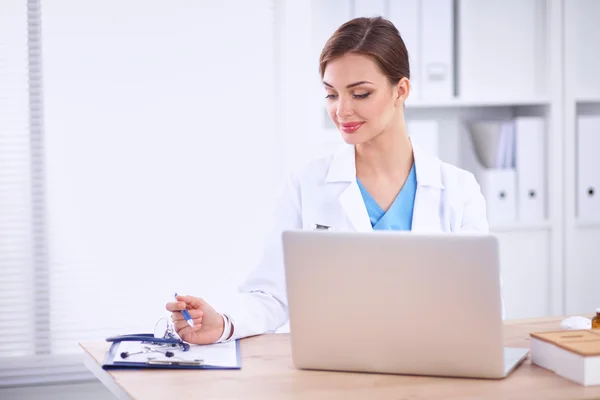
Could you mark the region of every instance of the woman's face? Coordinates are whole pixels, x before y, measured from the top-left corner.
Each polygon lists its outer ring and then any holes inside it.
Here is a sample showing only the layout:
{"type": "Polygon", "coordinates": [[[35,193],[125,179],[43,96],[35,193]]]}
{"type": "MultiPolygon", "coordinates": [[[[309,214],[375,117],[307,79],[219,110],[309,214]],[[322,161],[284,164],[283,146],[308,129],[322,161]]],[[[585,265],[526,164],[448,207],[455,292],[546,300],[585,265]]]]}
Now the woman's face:
{"type": "Polygon", "coordinates": [[[343,140],[349,144],[360,144],[371,140],[383,132],[400,123],[400,118],[403,112],[403,104],[408,94],[409,87],[408,80],[404,77],[397,85],[392,86],[387,78],[380,70],[377,65],[370,57],[359,54],[348,53],[327,63],[323,77],[323,84],[326,91],[326,98],[328,114],[342,135],[343,140]]]}

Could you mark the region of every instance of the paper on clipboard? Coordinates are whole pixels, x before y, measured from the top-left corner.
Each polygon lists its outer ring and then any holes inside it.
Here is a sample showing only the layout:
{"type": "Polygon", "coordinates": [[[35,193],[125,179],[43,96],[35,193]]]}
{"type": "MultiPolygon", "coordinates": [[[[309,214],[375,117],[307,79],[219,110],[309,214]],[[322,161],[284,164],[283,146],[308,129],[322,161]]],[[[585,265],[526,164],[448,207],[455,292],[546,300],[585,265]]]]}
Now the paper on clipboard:
{"type": "Polygon", "coordinates": [[[192,368],[205,368],[240,369],[239,341],[234,341],[204,345],[190,345],[189,351],[184,351],[178,348],[168,347],[157,347],[145,342],[133,341],[114,342],[104,365],[107,368],[148,367],[169,367],[184,366],[192,368]],[[167,351],[171,353],[169,357],[166,355],[167,351]]]}

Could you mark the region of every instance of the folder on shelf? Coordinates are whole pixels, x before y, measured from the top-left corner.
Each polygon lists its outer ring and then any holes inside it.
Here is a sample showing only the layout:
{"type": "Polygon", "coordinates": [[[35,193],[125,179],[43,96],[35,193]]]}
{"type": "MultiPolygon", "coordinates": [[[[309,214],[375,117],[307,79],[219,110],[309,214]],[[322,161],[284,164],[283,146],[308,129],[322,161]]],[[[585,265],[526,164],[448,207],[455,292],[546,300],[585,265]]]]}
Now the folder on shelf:
{"type": "Polygon", "coordinates": [[[514,156],[514,126],[511,121],[473,121],[467,123],[463,133],[464,144],[462,148],[464,152],[462,156],[465,168],[474,174],[481,188],[482,193],[486,200],[487,217],[490,225],[499,225],[513,223],[517,220],[516,171],[513,164],[514,156]]]}
{"type": "Polygon", "coordinates": [[[409,56],[410,74],[411,92],[407,104],[414,100],[421,99],[422,88],[421,75],[421,48],[420,43],[421,17],[420,8],[421,0],[395,0],[389,2],[389,19],[397,28],[407,48],[409,56]]]}
{"type": "Polygon", "coordinates": [[[426,99],[445,99],[452,98],[454,94],[454,33],[453,0],[421,0],[421,33],[420,37],[421,47],[421,98],[426,99]]]}
{"type": "Polygon", "coordinates": [[[311,3],[314,8],[313,12],[314,39],[313,44],[319,53],[327,41],[338,27],[352,18],[351,7],[350,1],[346,0],[328,0],[326,1],[320,1],[311,3]]]}
{"type": "Polygon", "coordinates": [[[411,139],[411,141],[430,154],[439,156],[439,147],[438,143],[439,127],[437,120],[409,120],[407,123],[408,134],[411,139]]]}
{"type": "Polygon", "coordinates": [[[522,222],[539,222],[546,219],[546,198],[545,169],[545,123],[543,117],[516,117],[515,122],[516,145],[517,195],[518,220],[522,222]]]}
{"type": "Polygon", "coordinates": [[[505,169],[514,167],[515,139],[514,125],[512,121],[478,121],[470,124],[470,136],[473,143],[475,153],[478,160],[482,167],[492,169],[505,169]]]}
{"type": "Polygon", "coordinates": [[[577,215],[579,220],[583,222],[600,222],[600,156],[598,152],[600,148],[600,116],[579,116],[577,122],[577,215]]]}

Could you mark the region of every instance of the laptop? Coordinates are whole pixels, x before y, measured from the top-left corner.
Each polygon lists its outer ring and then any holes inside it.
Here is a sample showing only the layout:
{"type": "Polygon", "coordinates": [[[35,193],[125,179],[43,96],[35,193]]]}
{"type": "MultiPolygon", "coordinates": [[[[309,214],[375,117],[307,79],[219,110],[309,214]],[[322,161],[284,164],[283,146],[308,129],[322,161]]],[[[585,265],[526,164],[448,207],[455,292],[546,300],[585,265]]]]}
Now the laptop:
{"type": "Polygon", "coordinates": [[[295,367],[301,369],[500,379],[509,375],[527,356],[528,348],[504,348],[498,243],[496,236],[484,234],[427,234],[393,231],[356,232],[293,230],[282,233],[289,310],[292,356],[295,367]]]}

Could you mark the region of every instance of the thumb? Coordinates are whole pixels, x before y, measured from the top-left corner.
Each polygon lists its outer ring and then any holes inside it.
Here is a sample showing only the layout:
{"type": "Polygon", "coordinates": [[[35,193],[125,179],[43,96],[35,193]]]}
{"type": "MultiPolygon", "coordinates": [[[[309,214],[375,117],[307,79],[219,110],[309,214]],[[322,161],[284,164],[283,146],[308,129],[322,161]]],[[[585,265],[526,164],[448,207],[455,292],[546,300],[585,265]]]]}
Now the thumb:
{"type": "Polygon", "coordinates": [[[182,301],[186,303],[187,306],[193,309],[200,309],[206,303],[200,298],[199,298],[191,296],[186,296],[178,295],[176,297],[178,301],[182,301]]]}

